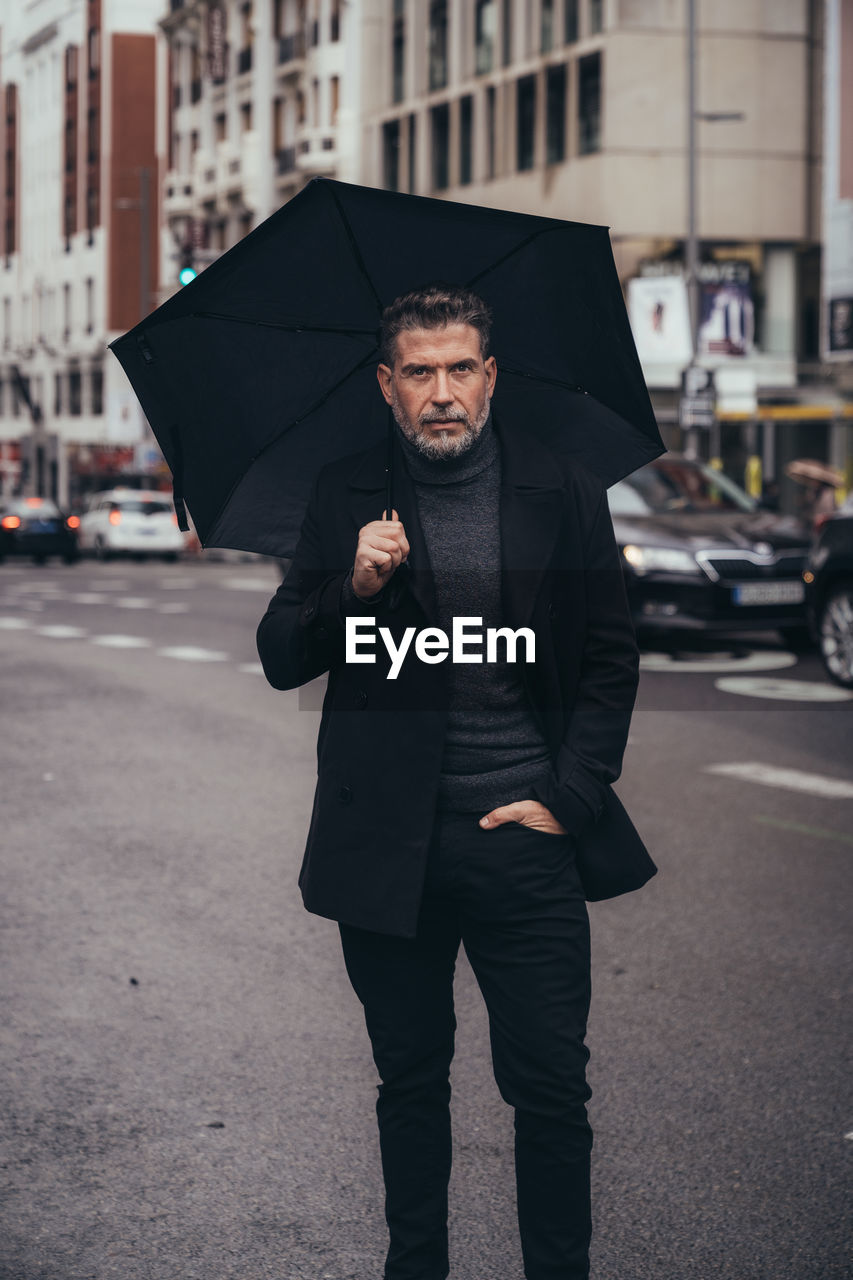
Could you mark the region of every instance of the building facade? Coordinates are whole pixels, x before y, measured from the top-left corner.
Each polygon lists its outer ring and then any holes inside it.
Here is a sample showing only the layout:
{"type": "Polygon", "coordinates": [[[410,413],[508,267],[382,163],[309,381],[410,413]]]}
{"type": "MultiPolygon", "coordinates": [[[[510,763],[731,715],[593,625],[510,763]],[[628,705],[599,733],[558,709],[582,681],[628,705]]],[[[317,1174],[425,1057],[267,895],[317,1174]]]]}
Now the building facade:
{"type": "Polygon", "coordinates": [[[151,0],[46,0],[38,6],[5,5],[0,30],[0,89],[4,110],[4,213],[0,233],[0,425],[2,492],[18,489],[51,494],[66,503],[78,478],[127,466],[145,435],[145,421],[117,363],[106,352],[107,343],[147,313],[156,302],[159,262],[157,193],[163,164],[163,121],[158,118],[158,4],[151,0]]]}
{"type": "Polygon", "coordinates": [[[711,428],[688,436],[679,423],[682,373],[693,357],[684,277],[688,221],[688,0],[382,0],[371,55],[374,72],[366,83],[363,181],[371,185],[609,226],[653,403],[667,443],[721,459],[729,472],[757,491],[762,479],[779,479],[789,506],[800,496],[784,477],[785,461],[804,454],[844,464],[849,456],[849,408],[819,355],[821,138],[824,5],[803,0],[696,0],[695,224],[699,243],[699,325],[696,360],[716,381],[716,413],[711,428]]]}
{"type": "Polygon", "coordinates": [[[359,132],[363,26],[359,0],[174,0],[160,23],[169,46],[169,158],[164,191],[164,291],[174,287],[181,265],[205,266],[293,196],[313,176],[321,175],[356,181],[360,174],[359,132]]]}

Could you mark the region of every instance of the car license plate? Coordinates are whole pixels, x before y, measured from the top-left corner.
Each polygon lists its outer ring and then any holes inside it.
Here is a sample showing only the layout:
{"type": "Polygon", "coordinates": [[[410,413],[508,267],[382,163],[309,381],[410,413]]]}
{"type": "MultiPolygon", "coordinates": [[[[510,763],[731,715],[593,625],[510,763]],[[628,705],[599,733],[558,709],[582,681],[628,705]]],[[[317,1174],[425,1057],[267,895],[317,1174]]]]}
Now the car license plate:
{"type": "Polygon", "coordinates": [[[732,591],[733,602],[738,605],[783,604],[792,604],[801,603],[804,599],[804,585],[801,581],[794,580],[790,581],[738,584],[732,591]]]}

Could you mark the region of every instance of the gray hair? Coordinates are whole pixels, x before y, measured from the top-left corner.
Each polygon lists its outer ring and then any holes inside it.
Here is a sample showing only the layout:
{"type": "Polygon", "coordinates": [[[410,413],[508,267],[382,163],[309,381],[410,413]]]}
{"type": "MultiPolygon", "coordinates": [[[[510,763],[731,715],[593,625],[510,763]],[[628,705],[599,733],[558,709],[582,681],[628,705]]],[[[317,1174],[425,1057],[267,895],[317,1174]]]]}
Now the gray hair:
{"type": "Polygon", "coordinates": [[[380,360],[390,367],[395,363],[397,336],[404,330],[442,328],[452,324],[467,324],[479,331],[481,354],[484,361],[489,353],[492,312],[490,307],[482,298],[463,286],[433,283],[399,297],[383,310],[380,343],[380,360]]]}

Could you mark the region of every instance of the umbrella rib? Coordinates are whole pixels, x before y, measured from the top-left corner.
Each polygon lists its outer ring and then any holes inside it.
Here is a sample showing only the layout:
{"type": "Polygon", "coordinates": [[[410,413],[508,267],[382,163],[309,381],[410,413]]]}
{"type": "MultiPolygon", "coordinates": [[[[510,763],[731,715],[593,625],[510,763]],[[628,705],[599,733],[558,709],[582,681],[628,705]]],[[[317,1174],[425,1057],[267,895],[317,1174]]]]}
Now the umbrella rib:
{"type": "Polygon", "coordinates": [[[471,288],[486,276],[495,271],[510,258],[524,249],[534,240],[547,232],[554,230],[555,226],[548,226],[536,230],[497,260],[469,279],[466,287],[471,288]]]}
{"type": "Polygon", "coordinates": [[[524,378],[548,385],[580,393],[585,395],[589,394],[584,387],[578,384],[536,373],[532,373],[501,361],[499,366],[502,373],[524,378]]]}
{"type": "Polygon", "coordinates": [[[270,321],[254,320],[228,314],[209,311],[199,311],[191,313],[192,318],[216,319],[238,324],[269,328],[287,332],[298,333],[302,332],[339,334],[345,336],[367,336],[376,341],[376,329],[341,327],[326,325],[316,325],[306,322],[295,322],[288,324],[270,321]]]}
{"type": "Polygon", "coordinates": [[[369,274],[354,234],[339,199],[331,187],[327,187],[331,198],[334,203],[348,239],[355,262],[368,285],[372,293],[380,318],[384,309],[384,305],[369,274]]]}

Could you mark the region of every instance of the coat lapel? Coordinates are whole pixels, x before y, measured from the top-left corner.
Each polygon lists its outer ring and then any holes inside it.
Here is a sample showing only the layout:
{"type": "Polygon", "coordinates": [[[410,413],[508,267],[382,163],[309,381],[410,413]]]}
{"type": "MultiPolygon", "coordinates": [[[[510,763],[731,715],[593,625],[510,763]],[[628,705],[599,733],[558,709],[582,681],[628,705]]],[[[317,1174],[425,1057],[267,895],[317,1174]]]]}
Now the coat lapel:
{"type": "Polygon", "coordinates": [[[500,518],[502,563],[504,571],[503,602],[507,623],[515,627],[526,625],[530,618],[560,532],[563,504],[563,495],[560,470],[555,458],[536,438],[528,435],[522,436],[495,422],[503,456],[500,518]]]}

